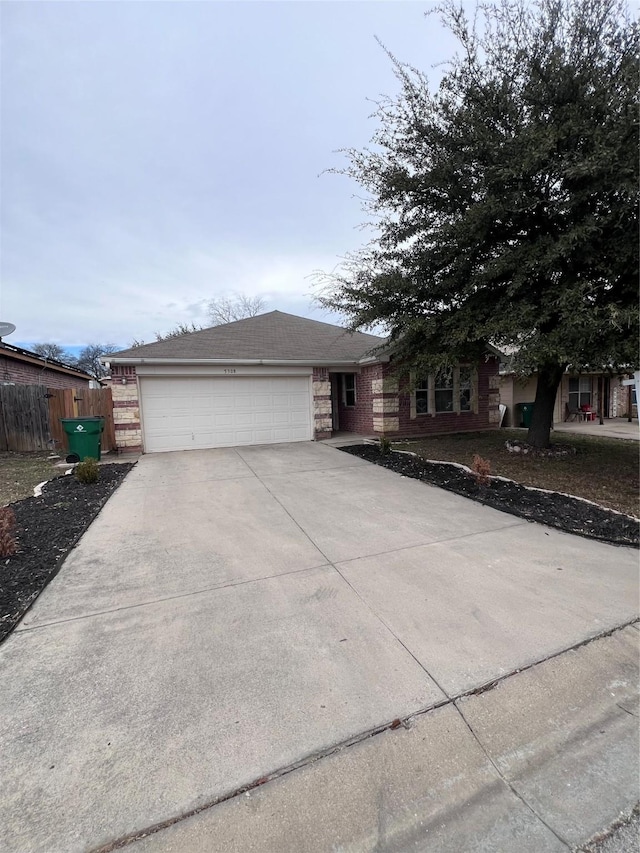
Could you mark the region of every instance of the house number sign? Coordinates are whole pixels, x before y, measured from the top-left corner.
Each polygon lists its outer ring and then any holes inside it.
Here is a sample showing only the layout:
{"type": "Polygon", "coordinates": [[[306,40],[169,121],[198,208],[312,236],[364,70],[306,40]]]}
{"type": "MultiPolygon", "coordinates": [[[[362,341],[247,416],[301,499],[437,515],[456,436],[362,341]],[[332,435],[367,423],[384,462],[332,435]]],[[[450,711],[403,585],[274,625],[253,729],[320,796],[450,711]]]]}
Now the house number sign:
{"type": "Polygon", "coordinates": [[[234,374],[236,373],[236,369],[234,368],[225,368],[223,372],[225,373],[223,374],[234,374]]]}

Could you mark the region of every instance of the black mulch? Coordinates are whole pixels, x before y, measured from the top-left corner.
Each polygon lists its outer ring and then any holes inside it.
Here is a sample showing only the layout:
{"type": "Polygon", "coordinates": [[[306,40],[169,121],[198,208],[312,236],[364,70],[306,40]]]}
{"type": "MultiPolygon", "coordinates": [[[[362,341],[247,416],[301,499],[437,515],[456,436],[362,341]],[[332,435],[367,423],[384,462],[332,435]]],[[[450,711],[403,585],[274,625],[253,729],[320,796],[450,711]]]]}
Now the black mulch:
{"type": "Polygon", "coordinates": [[[16,537],[19,552],[10,557],[0,558],[0,641],[8,635],[36,598],[58,571],[65,557],[133,466],[131,463],[113,463],[100,466],[99,481],[95,484],[85,485],[78,482],[73,474],[60,476],[45,484],[41,497],[32,497],[10,504],[16,516],[16,537]]]}
{"type": "Polygon", "coordinates": [[[432,462],[402,453],[392,452],[384,456],[376,445],[359,445],[339,448],[344,451],[392,470],[402,475],[420,480],[477,501],[499,510],[571,533],[613,544],[639,547],[639,522],[628,516],[559,493],[535,491],[510,481],[492,479],[488,485],[478,485],[474,476],[451,464],[432,462]]]}

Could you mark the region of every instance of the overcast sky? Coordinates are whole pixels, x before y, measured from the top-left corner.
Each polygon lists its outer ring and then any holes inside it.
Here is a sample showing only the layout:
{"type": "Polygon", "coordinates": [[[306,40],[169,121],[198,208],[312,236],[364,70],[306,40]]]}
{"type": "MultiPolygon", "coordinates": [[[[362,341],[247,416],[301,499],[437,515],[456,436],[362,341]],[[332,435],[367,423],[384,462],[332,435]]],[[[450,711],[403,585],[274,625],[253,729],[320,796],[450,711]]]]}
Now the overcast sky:
{"type": "Polygon", "coordinates": [[[376,128],[369,99],[398,91],[390,62],[373,37],[377,35],[397,57],[426,69],[451,56],[456,47],[435,16],[424,17],[428,4],[416,2],[15,2],[2,4],[1,131],[1,264],[0,318],[19,327],[8,341],[26,346],[44,340],[70,347],[103,341],[127,346],[133,338],[149,340],[181,321],[206,322],[206,300],[236,291],[265,297],[268,308],[340,322],[311,305],[312,272],[333,269],[343,255],[365,241],[356,187],[347,178],[319,173],[345,163],[337,148],[366,145],[376,128]]]}

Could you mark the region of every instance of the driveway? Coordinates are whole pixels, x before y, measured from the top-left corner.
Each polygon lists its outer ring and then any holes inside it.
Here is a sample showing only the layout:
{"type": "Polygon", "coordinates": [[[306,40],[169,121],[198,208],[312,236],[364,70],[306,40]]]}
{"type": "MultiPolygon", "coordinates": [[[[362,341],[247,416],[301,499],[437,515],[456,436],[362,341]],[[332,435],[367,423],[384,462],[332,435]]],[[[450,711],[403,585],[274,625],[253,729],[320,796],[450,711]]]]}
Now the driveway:
{"type": "Polygon", "coordinates": [[[375,466],[322,444],[300,444],[148,455],[141,459],[0,652],[0,850],[52,853],[104,849],[162,826],[170,827],[134,843],[132,850],[326,850],[448,849],[440,809],[491,802],[496,849],[566,849],[568,840],[600,829],[633,799],[634,759],[622,773],[617,753],[633,753],[637,720],[632,709],[638,630],[627,625],[638,617],[637,553],[545,529],[375,466]],[[545,809],[558,809],[567,769],[555,767],[553,779],[530,777],[519,794],[508,773],[523,774],[524,740],[536,729],[536,748],[551,748],[542,733],[555,726],[554,760],[565,741],[576,746],[576,722],[588,728],[612,718],[595,752],[581,751],[575,773],[584,780],[585,762],[598,764],[600,776],[579,802],[584,818],[567,804],[555,828],[545,809]],[[425,834],[421,809],[433,825],[434,848],[415,846],[425,834]],[[274,774],[282,777],[251,792],[243,789],[274,774]],[[344,812],[349,795],[370,799],[344,812]],[[415,805],[408,787],[431,795],[415,805]],[[292,819],[301,835],[282,835],[292,819]],[[503,689],[478,692],[499,678],[503,689]],[[522,835],[533,845],[506,843],[522,835]]]}

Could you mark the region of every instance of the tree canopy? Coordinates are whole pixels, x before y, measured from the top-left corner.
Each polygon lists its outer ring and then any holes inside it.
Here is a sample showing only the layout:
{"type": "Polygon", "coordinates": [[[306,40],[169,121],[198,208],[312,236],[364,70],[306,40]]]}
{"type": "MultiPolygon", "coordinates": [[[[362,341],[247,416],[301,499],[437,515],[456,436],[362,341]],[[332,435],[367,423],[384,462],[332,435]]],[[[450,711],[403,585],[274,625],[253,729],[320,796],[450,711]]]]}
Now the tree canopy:
{"type": "Polygon", "coordinates": [[[387,327],[399,359],[434,367],[482,354],[487,342],[516,349],[514,365],[521,372],[539,372],[538,391],[530,440],[539,445],[548,442],[555,393],[564,369],[629,367],[637,362],[638,322],[638,144],[639,30],[617,0],[506,0],[479,6],[472,20],[460,6],[447,2],[437,10],[444,25],[456,36],[460,50],[447,66],[437,89],[432,92],[425,74],[391,57],[400,86],[399,96],[381,99],[374,114],[379,124],[369,148],[347,150],[347,167],[335,171],[350,176],[367,191],[366,207],[377,233],[368,245],[350,255],[342,267],[327,279],[320,301],[329,309],[343,313],[352,328],[387,327]]]}

